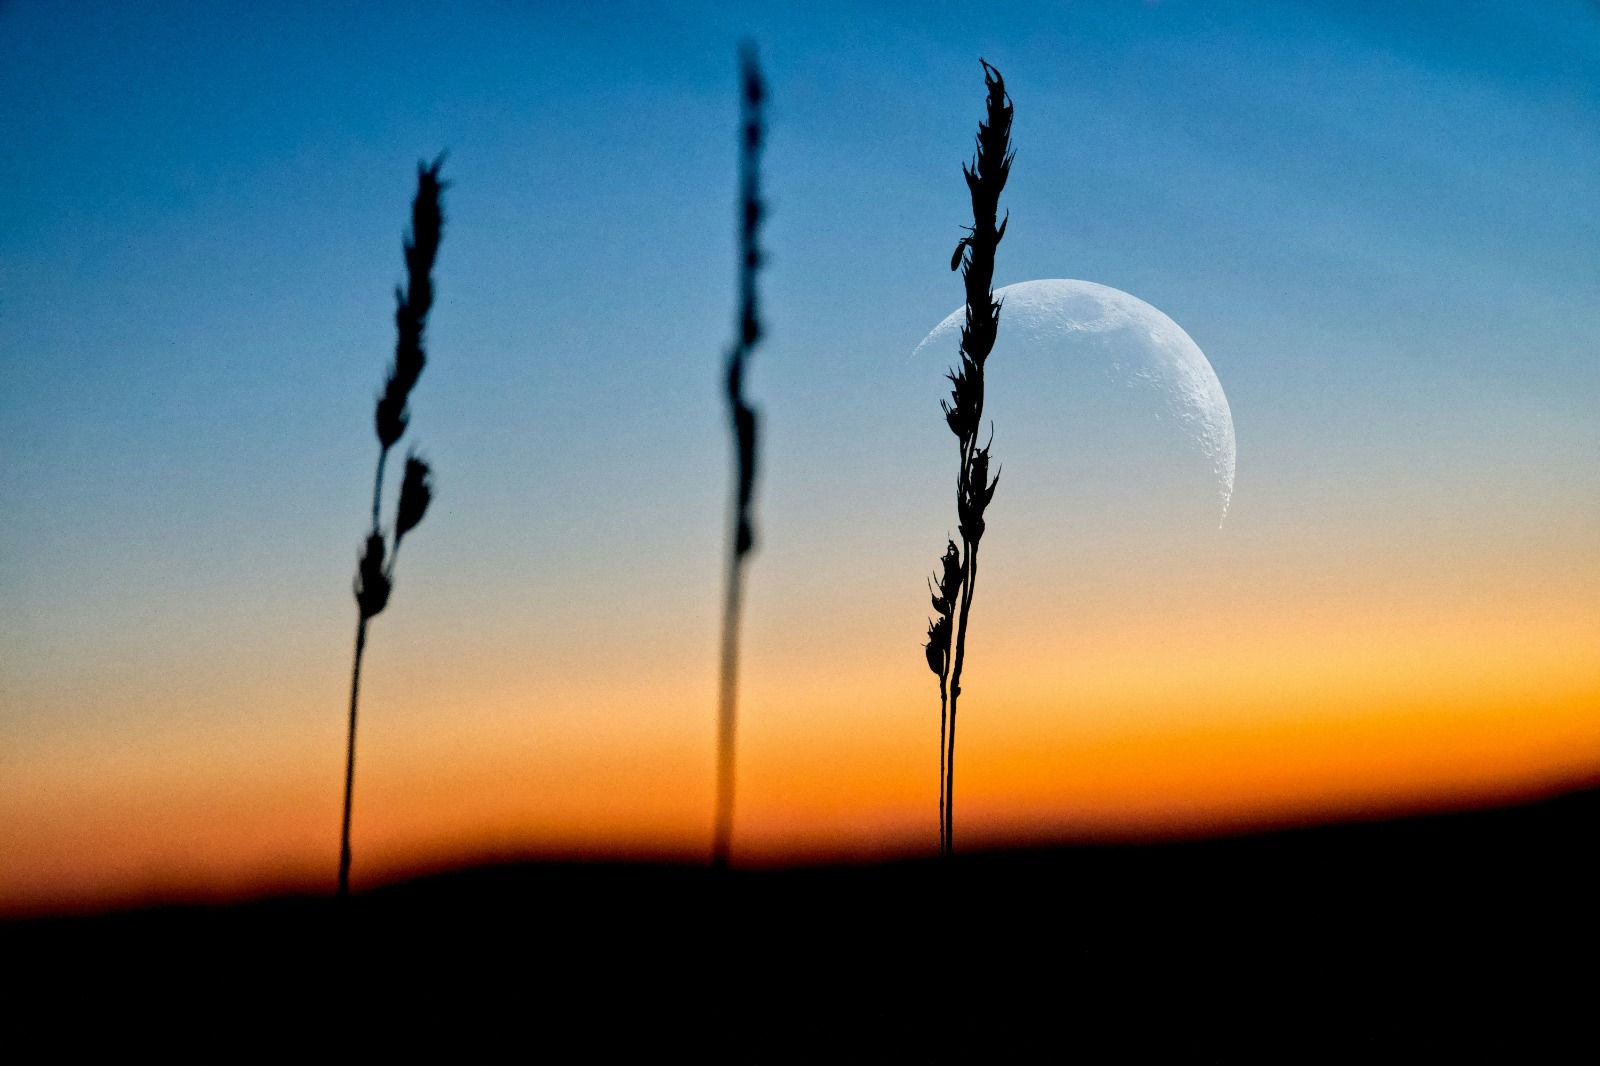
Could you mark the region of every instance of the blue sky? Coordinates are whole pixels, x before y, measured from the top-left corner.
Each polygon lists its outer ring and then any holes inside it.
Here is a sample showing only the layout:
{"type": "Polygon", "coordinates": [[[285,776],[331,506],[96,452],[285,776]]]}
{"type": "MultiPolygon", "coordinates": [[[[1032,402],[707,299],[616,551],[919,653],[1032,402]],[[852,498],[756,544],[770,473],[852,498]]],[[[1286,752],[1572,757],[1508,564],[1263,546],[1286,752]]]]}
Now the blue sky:
{"type": "Polygon", "coordinates": [[[437,625],[462,630],[497,592],[530,628],[615,634],[593,611],[647,614],[658,603],[709,627],[727,457],[715,380],[730,324],[735,42],[755,37],[773,89],[766,311],[772,329],[751,388],[767,410],[769,449],[762,505],[777,589],[801,589],[806,558],[842,549],[846,578],[875,575],[942,512],[937,366],[907,366],[904,355],[960,298],[944,265],[967,210],[958,170],[981,103],[980,54],[1001,67],[1017,101],[1018,160],[1006,201],[1013,217],[996,278],[1081,277],[1128,290],[1172,315],[1213,359],[1241,436],[1234,517],[1243,543],[1340,537],[1362,549],[1392,539],[1472,544],[1504,534],[1530,551],[1595,529],[1600,322],[1600,11],[1592,4],[1282,4],[620,5],[602,14],[580,4],[46,4],[17,0],[0,7],[0,182],[0,594],[12,692],[66,672],[86,639],[141,670],[159,670],[178,646],[253,647],[265,630],[337,631],[373,453],[369,407],[393,342],[389,303],[415,160],[449,148],[448,219],[427,372],[414,398],[413,436],[439,466],[440,503],[401,576],[437,597],[437,625]]]}

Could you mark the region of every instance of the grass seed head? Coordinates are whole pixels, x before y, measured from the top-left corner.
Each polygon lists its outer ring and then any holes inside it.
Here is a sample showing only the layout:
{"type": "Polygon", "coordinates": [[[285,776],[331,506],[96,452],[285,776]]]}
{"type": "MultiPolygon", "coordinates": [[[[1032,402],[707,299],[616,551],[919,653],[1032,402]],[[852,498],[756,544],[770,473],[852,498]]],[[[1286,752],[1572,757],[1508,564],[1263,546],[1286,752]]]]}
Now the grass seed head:
{"type": "Polygon", "coordinates": [[[954,541],[950,539],[947,543],[947,549],[941,560],[943,571],[940,587],[944,598],[953,605],[963,583],[964,573],[960,552],[954,541]]]}
{"type": "Polygon", "coordinates": [[[947,424],[953,433],[963,442],[971,438],[977,430],[983,404],[983,380],[982,369],[963,351],[961,355],[961,367],[945,374],[952,386],[950,399],[941,401],[947,424]]]}
{"type": "Polygon", "coordinates": [[[988,445],[974,449],[958,501],[958,516],[963,537],[974,544],[980,540],[985,529],[984,513],[992,499],[998,484],[998,475],[991,481],[988,476],[990,457],[988,445]]]}
{"type": "Polygon", "coordinates": [[[959,550],[953,541],[949,541],[946,552],[941,558],[942,573],[936,575],[937,582],[931,577],[929,583],[933,608],[940,614],[948,616],[954,613],[959,593],[964,581],[964,571],[959,550]]]}
{"type": "Polygon", "coordinates": [[[411,229],[402,242],[407,274],[406,286],[395,288],[396,350],[375,413],[375,427],[381,447],[386,451],[402,437],[408,424],[407,400],[426,364],[424,334],[426,319],[435,297],[431,274],[442,237],[443,219],[441,193],[449,185],[438,177],[445,157],[442,153],[432,164],[418,163],[418,189],[413,201],[411,229]]]}
{"type": "Polygon", "coordinates": [[[931,671],[937,676],[943,677],[949,650],[951,621],[950,615],[941,615],[928,623],[927,642],[924,646],[926,661],[931,671]]]}
{"type": "Polygon", "coordinates": [[[752,551],[755,544],[754,519],[751,511],[757,474],[758,442],[758,416],[743,393],[745,365],[763,335],[756,284],[758,272],[766,259],[759,245],[759,231],[767,210],[760,195],[759,158],[765,135],[762,106],[766,93],[753,45],[747,44],[741,50],[742,101],[739,216],[740,234],[738,337],[727,356],[726,390],[736,446],[735,529],[733,550],[736,561],[752,551]]]}
{"type": "Polygon", "coordinates": [[[418,162],[418,190],[413,202],[411,231],[404,246],[409,288],[406,302],[414,308],[420,316],[425,316],[431,307],[433,296],[431,273],[442,238],[443,215],[441,193],[450,184],[440,180],[440,171],[446,155],[442,153],[430,164],[418,162]]]}
{"type": "Polygon", "coordinates": [[[375,428],[381,446],[386,452],[402,437],[408,424],[407,395],[409,389],[398,387],[393,370],[376,404],[375,417],[375,428]]]}
{"type": "Polygon", "coordinates": [[[359,565],[354,587],[354,592],[362,619],[370,619],[385,608],[391,592],[391,581],[385,569],[385,543],[382,536],[376,532],[369,535],[359,565]]]}
{"type": "Polygon", "coordinates": [[[421,522],[432,499],[431,469],[428,463],[413,454],[408,455],[402,481],[395,528],[396,547],[402,537],[421,522]]]}

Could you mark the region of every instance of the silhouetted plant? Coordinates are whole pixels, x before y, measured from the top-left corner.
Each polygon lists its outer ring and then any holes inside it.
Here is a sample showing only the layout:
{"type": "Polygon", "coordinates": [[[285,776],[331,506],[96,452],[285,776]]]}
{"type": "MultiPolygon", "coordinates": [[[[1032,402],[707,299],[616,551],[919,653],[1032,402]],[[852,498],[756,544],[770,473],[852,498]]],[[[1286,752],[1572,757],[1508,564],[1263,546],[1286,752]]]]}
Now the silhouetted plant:
{"type": "Polygon", "coordinates": [[[939,616],[929,624],[925,653],[929,667],[941,680],[941,855],[953,850],[954,772],[957,714],[971,605],[975,589],[978,547],[985,529],[984,514],[998,485],[998,475],[989,480],[990,445],[976,445],[983,415],[985,364],[996,338],[1001,307],[992,292],[995,251],[1004,234],[1009,217],[997,224],[998,203],[1014,156],[1009,144],[1013,109],[999,72],[981,59],[987,92],[986,115],[978,127],[975,161],[962,167],[970,196],[974,220],[952,255],[951,270],[962,269],[966,299],[965,318],[961,333],[960,366],[947,374],[952,387],[950,400],[941,402],[947,424],[959,441],[957,508],[961,548],[949,543],[933,605],[939,616]]]}
{"type": "Polygon", "coordinates": [[[717,867],[726,867],[731,840],[734,795],[738,649],[744,562],[756,543],[751,510],[757,466],[757,413],[744,398],[743,385],[747,361],[763,334],[758,312],[756,281],[764,257],[757,241],[765,206],[760,199],[759,164],[764,135],[762,110],[765,91],[753,45],[746,43],[741,50],[742,103],[739,178],[739,301],[735,340],[726,359],[726,390],[735,455],[734,489],[721,649],[717,782],[713,859],[717,867]]]}
{"type": "Polygon", "coordinates": [[[442,235],[441,193],[447,184],[438,180],[443,154],[431,164],[419,163],[416,195],[413,202],[411,231],[403,243],[408,286],[396,289],[396,352],[375,409],[375,428],[380,447],[374,483],[371,522],[354,585],[358,616],[349,711],[347,753],[338,889],[339,899],[348,898],[351,857],[350,838],[359,683],[368,622],[385,608],[393,588],[395,562],[404,536],[421,522],[433,497],[430,465],[413,453],[408,455],[402,479],[390,550],[380,527],[382,492],[387,454],[405,433],[409,420],[408,399],[425,365],[424,328],[433,301],[432,270],[442,235]]]}
{"type": "Polygon", "coordinates": [[[929,581],[932,605],[937,617],[929,622],[925,652],[929,667],[940,679],[941,706],[939,784],[939,811],[942,852],[944,831],[948,688],[951,638],[954,614],[965,577],[959,550],[951,540],[941,561],[942,569],[936,585],[931,577],[929,581]]]}

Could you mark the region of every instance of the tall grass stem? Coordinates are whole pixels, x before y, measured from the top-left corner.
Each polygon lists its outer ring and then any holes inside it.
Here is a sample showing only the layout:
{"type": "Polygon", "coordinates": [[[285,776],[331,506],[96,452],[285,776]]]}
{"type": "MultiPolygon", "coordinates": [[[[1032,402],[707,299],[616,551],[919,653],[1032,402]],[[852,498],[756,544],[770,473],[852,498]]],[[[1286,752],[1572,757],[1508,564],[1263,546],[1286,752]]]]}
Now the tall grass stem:
{"type": "Polygon", "coordinates": [[[445,157],[441,154],[432,164],[419,163],[410,231],[402,242],[408,283],[395,291],[396,352],[374,409],[374,428],[380,446],[374,476],[371,521],[354,586],[358,617],[351,681],[337,899],[347,901],[350,891],[352,809],[360,679],[369,621],[385,608],[391,595],[398,550],[405,533],[419,524],[431,501],[430,466],[413,454],[408,456],[390,546],[381,528],[381,507],[387,456],[409,425],[408,399],[426,364],[424,329],[435,296],[431,274],[442,236],[443,217],[441,195],[446,185],[438,176],[445,157]]]}
{"type": "Polygon", "coordinates": [[[741,50],[741,113],[738,222],[739,230],[738,305],[735,340],[726,359],[726,391],[734,450],[734,484],[720,664],[717,774],[712,859],[716,868],[726,868],[730,854],[734,811],[738,657],[745,560],[756,544],[752,511],[758,456],[757,413],[746,400],[743,389],[747,362],[763,333],[758,311],[757,277],[764,257],[759,244],[759,231],[765,208],[760,196],[760,156],[765,134],[763,111],[765,89],[753,45],[746,43],[741,50]]]}

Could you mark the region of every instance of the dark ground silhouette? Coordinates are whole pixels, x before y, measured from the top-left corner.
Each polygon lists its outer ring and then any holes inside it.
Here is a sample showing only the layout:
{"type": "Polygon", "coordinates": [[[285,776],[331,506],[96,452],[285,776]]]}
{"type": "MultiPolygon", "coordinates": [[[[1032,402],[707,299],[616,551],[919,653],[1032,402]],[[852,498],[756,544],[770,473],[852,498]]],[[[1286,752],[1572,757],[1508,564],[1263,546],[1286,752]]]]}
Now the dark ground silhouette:
{"type": "Polygon", "coordinates": [[[329,897],[280,898],[233,906],[176,906],[88,917],[31,919],[0,924],[0,957],[18,988],[38,998],[131,1005],[207,1002],[208,1015],[296,1025],[329,1008],[360,1012],[367,1036],[402,1034],[446,1009],[476,1017],[462,1031],[526,1025],[535,1044],[554,1032],[593,1041],[593,1048],[651,1045],[665,1036],[768,1052],[858,1028],[916,1041],[1006,1043],[1027,1033],[1052,1035],[1074,1049],[1255,1042],[1286,1027],[1299,1033],[1292,1061],[1317,1048],[1366,1044],[1375,1050],[1470,1043],[1524,1050],[1562,1020],[1566,994],[1593,995],[1598,880],[1589,862],[1600,820],[1600,789],[1517,806],[1196,842],[1022,849],[882,864],[757,871],[646,864],[515,863],[432,874],[356,895],[342,914],[329,897]],[[1549,993],[1544,1027],[1503,1031],[1517,997],[1549,993]]]}

